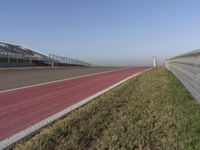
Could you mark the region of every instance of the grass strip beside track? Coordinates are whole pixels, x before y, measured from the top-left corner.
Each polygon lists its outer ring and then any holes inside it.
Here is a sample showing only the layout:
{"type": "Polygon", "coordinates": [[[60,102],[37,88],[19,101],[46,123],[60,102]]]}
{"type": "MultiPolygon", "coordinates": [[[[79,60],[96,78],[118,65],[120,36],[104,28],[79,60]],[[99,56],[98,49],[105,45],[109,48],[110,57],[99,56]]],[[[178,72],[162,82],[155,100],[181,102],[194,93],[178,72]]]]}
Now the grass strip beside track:
{"type": "Polygon", "coordinates": [[[151,70],[129,80],[120,86],[106,93],[85,105],[72,112],[65,117],[55,122],[51,125],[43,129],[37,134],[30,139],[22,142],[14,147],[14,149],[28,149],[26,150],[35,149],[106,149],[200,149],[200,108],[198,102],[191,97],[191,96],[178,80],[167,70],[163,68],[158,68],[151,70]]]}

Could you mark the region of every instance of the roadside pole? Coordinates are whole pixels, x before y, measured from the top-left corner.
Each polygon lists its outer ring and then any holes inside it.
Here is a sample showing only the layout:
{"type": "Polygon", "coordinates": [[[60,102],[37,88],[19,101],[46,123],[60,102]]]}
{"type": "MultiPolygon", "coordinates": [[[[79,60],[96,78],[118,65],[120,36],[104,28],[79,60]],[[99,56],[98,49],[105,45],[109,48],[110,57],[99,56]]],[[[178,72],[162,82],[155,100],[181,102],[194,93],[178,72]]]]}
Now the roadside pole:
{"type": "Polygon", "coordinates": [[[155,55],[153,58],[153,66],[156,67],[157,67],[157,59],[155,55]]]}

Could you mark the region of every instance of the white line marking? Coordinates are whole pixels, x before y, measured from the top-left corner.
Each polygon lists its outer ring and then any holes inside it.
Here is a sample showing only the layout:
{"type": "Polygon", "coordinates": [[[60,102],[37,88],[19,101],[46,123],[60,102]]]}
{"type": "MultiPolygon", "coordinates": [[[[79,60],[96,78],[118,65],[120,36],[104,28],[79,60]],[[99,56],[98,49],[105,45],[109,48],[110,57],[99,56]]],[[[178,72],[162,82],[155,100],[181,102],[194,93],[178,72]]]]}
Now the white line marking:
{"type": "Polygon", "coordinates": [[[2,149],[6,148],[11,145],[23,138],[34,132],[39,129],[47,125],[57,119],[65,115],[75,109],[85,104],[95,98],[112,89],[118,86],[124,82],[138,75],[151,69],[152,68],[150,68],[140,72],[139,72],[111,86],[89,97],[82,100],[77,103],[76,103],[69,107],[53,115],[48,117],[45,119],[31,126],[26,128],[27,129],[22,130],[15,134],[11,136],[0,141],[0,149],[2,149]]]}
{"type": "Polygon", "coordinates": [[[46,82],[42,83],[36,84],[31,85],[17,88],[11,89],[0,91],[0,95],[2,93],[13,91],[24,89],[38,86],[50,84],[64,81],[75,79],[89,76],[97,75],[106,73],[118,71],[127,69],[129,68],[125,68],[121,69],[113,69],[115,70],[101,72],[88,74],[80,76],[79,76],[68,78],[58,80],[46,82]]]}

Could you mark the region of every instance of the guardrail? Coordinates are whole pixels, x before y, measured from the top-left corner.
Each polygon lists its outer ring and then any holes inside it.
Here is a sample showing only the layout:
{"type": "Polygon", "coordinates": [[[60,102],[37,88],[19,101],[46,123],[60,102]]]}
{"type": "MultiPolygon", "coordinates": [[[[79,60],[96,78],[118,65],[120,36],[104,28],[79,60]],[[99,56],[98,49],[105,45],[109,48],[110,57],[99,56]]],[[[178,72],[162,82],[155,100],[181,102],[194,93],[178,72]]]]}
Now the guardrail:
{"type": "Polygon", "coordinates": [[[200,50],[196,50],[194,51],[180,55],[170,59],[167,59],[165,63],[166,68],[170,70],[184,85],[187,88],[194,98],[200,102],[200,50]]]}

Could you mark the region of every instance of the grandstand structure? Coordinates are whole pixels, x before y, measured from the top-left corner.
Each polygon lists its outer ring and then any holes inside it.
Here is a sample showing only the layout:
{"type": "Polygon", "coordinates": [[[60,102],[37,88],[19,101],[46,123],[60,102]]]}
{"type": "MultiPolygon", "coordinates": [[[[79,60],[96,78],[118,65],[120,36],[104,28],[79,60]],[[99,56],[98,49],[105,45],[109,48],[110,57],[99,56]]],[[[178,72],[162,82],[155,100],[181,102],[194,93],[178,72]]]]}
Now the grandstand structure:
{"type": "Polygon", "coordinates": [[[46,55],[36,51],[29,48],[25,48],[25,47],[13,44],[2,42],[0,42],[0,67],[22,67],[41,66],[90,66],[90,64],[76,59],[60,56],[52,54],[46,55]]]}

